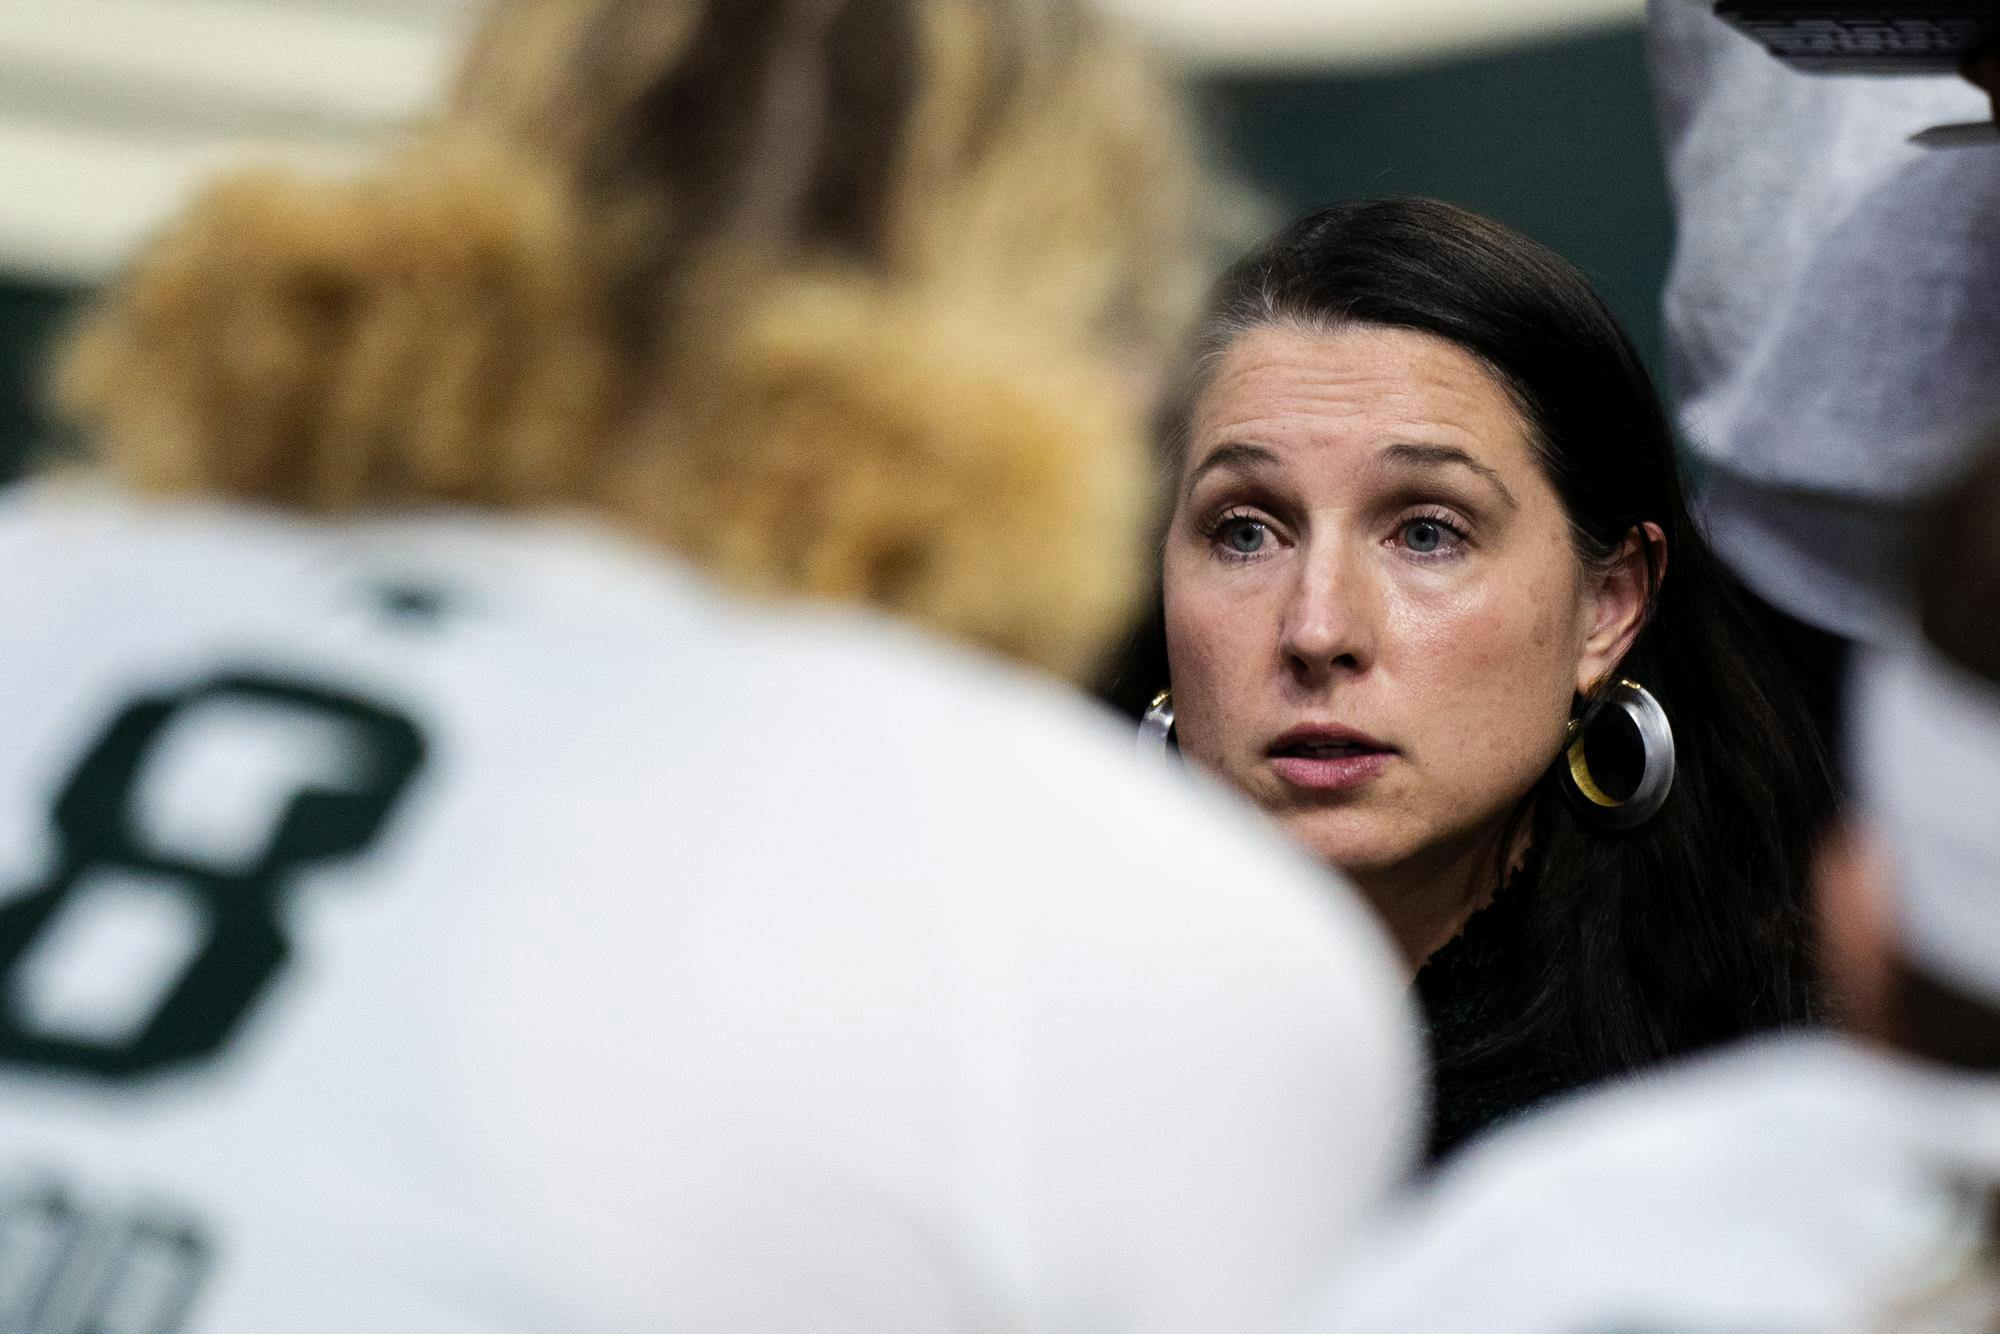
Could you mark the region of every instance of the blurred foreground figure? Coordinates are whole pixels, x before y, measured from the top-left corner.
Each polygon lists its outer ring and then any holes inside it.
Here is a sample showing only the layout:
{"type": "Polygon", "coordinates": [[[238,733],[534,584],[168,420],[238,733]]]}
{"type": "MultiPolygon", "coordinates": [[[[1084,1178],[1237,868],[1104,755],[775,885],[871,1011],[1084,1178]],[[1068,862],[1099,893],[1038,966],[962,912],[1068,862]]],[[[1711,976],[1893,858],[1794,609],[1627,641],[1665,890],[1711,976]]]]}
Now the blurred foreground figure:
{"type": "Polygon", "coordinates": [[[422,144],[371,178],[327,185],[266,176],[222,186],[147,255],[83,330],[62,387],[104,462],[104,479],[40,484],[0,500],[0,945],[0,1330],[54,1331],[1165,1331],[1269,1328],[1294,1313],[1365,1204],[1408,1159],[1416,1108],[1414,1039],[1388,948],[1360,906],[1223,800],[1135,770],[1125,742],[1057,688],[847,613],[760,608],[710,592],[697,570],[750,590],[867,603],[1062,673],[1091,664],[1141,581],[1147,382],[1181,324],[1201,246],[1188,220],[1195,179],[1169,90],[1084,13],[1052,3],[525,3],[498,11],[450,112],[422,144]]]}
{"type": "Polygon", "coordinates": [[[1818,875],[1827,955],[1847,994],[1856,1036],[1768,1041],[1554,1111],[1472,1151],[1347,1266],[1319,1330],[1427,1334],[1982,1334],[2000,1328],[2000,742],[2000,451],[1924,525],[1921,632],[1864,660],[1856,693],[1857,769],[1870,835],[1857,826],[1829,841],[1818,875]]]}
{"type": "Polygon", "coordinates": [[[1989,146],[1935,149],[1910,141],[1921,130],[1982,118],[1989,106],[1974,87],[1949,74],[1887,78],[1808,74],[1789,68],[1714,14],[1714,0],[1648,0],[1651,47],[1676,215],[1676,249],[1663,309],[1684,438],[1700,466],[1702,512],[1720,555],[1765,604],[1762,617],[1783,660],[1812,697],[1831,751],[1844,755],[1843,698],[1851,643],[1884,643],[1898,616],[1897,526],[1901,510],[1961,468],[1965,443],[2000,411],[2000,312],[1990,295],[2000,279],[2000,152],[1989,146]]]}

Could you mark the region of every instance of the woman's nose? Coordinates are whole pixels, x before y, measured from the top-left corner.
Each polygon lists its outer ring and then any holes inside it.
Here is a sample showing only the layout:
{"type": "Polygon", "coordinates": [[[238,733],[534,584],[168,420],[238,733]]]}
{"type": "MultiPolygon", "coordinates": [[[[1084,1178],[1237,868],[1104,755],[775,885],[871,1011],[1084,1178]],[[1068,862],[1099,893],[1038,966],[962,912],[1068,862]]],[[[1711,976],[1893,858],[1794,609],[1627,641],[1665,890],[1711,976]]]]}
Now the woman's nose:
{"type": "Polygon", "coordinates": [[[1302,562],[1286,604],[1279,644],[1288,668],[1301,679],[1310,682],[1341,671],[1360,671],[1372,659],[1375,633],[1374,603],[1361,572],[1343,568],[1341,561],[1308,559],[1302,562]]]}

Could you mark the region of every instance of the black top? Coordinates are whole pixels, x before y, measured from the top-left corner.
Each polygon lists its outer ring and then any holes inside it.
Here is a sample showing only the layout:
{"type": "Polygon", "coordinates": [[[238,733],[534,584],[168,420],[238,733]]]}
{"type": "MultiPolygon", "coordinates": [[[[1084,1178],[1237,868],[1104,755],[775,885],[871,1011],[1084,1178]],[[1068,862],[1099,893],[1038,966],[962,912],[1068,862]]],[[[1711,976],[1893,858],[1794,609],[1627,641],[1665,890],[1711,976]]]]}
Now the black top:
{"type": "Polygon", "coordinates": [[[1427,1021],[1434,1075],[1432,1132],[1429,1153],[1433,1166],[1480,1130],[1554,1096],[1592,1082],[1594,1076],[1557,1052],[1481,1060],[1475,1049],[1505,1026],[1520,1003],[1525,958],[1518,925],[1533,891],[1532,870],[1523,868],[1488,906],[1474,914],[1457,937],[1430,956],[1416,978],[1415,989],[1427,1021]]]}

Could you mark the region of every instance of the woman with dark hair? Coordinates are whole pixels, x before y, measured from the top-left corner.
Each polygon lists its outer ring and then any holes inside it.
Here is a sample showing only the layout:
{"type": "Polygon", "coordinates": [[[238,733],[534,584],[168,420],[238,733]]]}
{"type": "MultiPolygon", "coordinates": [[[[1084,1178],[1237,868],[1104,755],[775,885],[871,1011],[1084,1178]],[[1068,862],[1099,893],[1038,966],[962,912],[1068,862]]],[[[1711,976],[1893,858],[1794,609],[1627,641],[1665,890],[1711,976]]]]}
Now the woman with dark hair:
{"type": "Polygon", "coordinates": [[[1769,666],[1736,586],[1689,517],[1667,418],[1632,346],[1585,279],[1552,252],[1494,223],[1439,202],[1388,200],[1338,206],[1290,226],[1225,276],[1206,315],[1173,442],[1174,505],[1163,552],[1164,647],[1173,688],[1155,701],[1142,735],[1176,734],[1183,755],[1246,793],[1318,856],[1357,880],[1400,942],[1428,1013],[1437,1065],[1435,1152],[1548,1095],[1759,1029],[1809,1021],[1815,1011],[1801,883],[1811,838],[1831,809],[1830,783],[1798,698],[1769,666]]]}

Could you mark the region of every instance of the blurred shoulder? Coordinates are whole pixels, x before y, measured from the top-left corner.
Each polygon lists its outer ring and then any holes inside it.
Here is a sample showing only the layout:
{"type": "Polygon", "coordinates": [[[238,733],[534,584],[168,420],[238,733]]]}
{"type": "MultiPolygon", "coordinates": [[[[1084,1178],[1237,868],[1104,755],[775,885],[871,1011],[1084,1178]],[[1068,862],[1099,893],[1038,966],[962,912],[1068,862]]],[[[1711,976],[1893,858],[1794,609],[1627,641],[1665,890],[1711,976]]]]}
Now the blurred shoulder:
{"type": "Polygon", "coordinates": [[[1474,1327],[1496,1334],[1542,1334],[1619,1328],[1821,1330],[1914,1281],[1921,1267],[1963,1237],[1972,1218],[1959,1180],[2000,1166],[2000,1122],[1989,1085],[1936,1074],[1830,1036],[1762,1040],[1567,1100],[1477,1144],[1410,1199],[1341,1271],[1321,1331],[1395,1328],[1410,1334],[1474,1327]]]}
{"type": "Polygon", "coordinates": [[[1141,760],[1132,725],[1070,687],[877,618],[841,611],[790,611],[744,619],[752,650],[742,655],[743,687],[792,701],[794,724],[843,747],[851,772],[891,775],[910,815],[969,833],[976,855],[1009,869],[1040,867],[1070,896],[1094,896],[1169,914],[1183,901],[1202,900],[1198,911],[1256,916],[1272,900],[1339,924],[1375,947],[1380,935],[1340,878],[1296,852],[1262,816],[1206,776],[1178,764],[1141,760]]]}
{"type": "MultiPolygon", "coordinates": [[[[666,810],[688,825],[678,848],[713,845],[717,864],[740,868],[753,858],[772,887],[807,872],[885,910],[946,887],[1012,896],[1024,911],[1048,895],[1074,916],[1208,923],[1229,936],[1294,937],[1345,957],[1381,952],[1380,933],[1335,877],[1306,861],[1234,797],[1181,768],[1140,763],[1130,729],[1065,685],[855,609],[746,602],[720,594],[685,563],[585,519],[444,512],[325,520],[220,503],[137,501],[81,480],[18,486],[0,492],[0,544],[32,550],[33,559],[0,563],[9,596],[0,619],[37,625],[43,655],[73,677],[132,660],[204,660],[222,645],[379,684],[434,722],[479,781],[464,786],[467,819],[561,776],[567,791],[591,793],[592,819],[633,831],[619,851],[638,867],[666,810]],[[379,609],[380,593],[407,586],[443,589],[467,612],[419,635],[379,609]],[[521,717],[537,718],[532,749],[522,748],[521,717]]],[[[556,809],[536,822],[558,837],[556,809]]]]}

